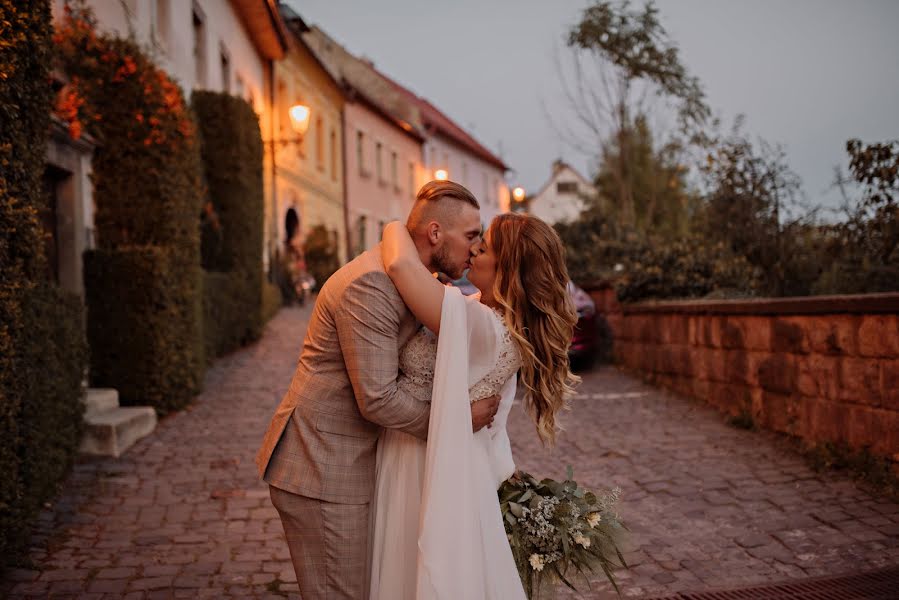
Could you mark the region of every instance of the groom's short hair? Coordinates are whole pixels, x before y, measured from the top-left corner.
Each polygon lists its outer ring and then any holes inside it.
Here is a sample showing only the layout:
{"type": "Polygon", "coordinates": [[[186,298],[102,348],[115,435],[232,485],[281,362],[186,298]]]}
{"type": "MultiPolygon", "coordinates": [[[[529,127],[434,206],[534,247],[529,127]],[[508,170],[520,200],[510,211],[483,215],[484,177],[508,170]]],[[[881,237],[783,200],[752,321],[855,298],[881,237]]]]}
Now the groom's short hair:
{"type": "Polygon", "coordinates": [[[419,191],[407,220],[407,227],[411,232],[421,225],[432,220],[444,221],[458,211],[457,203],[466,203],[479,210],[480,206],[474,195],[465,187],[457,183],[446,180],[433,180],[424,185],[419,191]]]}

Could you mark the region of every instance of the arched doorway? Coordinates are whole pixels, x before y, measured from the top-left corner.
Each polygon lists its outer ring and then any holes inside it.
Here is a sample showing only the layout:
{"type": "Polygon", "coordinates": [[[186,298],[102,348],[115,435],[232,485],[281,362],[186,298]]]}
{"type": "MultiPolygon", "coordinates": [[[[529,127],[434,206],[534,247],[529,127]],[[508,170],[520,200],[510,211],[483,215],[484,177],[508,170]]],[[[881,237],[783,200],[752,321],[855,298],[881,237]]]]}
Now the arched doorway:
{"type": "Polygon", "coordinates": [[[295,209],[291,207],[288,210],[285,217],[285,227],[286,237],[285,242],[288,243],[300,232],[300,219],[298,214],[295,209]]]}

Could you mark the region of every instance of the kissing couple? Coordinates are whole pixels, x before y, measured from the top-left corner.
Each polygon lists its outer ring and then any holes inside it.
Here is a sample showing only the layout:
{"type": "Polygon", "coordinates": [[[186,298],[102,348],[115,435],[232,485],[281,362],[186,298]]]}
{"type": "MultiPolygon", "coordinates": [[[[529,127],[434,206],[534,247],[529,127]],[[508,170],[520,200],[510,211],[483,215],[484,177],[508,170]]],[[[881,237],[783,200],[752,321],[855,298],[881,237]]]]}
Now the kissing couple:
{"type": "Polygon", "coordinates": [[[257,464],[282,521],[302,599],[432,600],[523,600],[525,593],[504,528],[496,489],[516,472],[505,424],[516,394],[516,372],[525,386],[524,401],[542,442],[554,443],[557,412],[563,409],[578,378],[571,373],[567,354],[577,315],[566,289],[568,278],[561,241],[552,228],[534,216],[506,213],[495,217],[483,236],[478,201],[464,186],[448,181],[431,181],[419,191],[406,223],[392,222],[385,228],[381,243],[341,268],[328,279],[318,295],[292,382],[273,417],[257,457],[257,464]],[[458,280],[467,268],[467,277],[481,294],[466,297],[456,288],[441,284],[435,272],[458,280]]]}

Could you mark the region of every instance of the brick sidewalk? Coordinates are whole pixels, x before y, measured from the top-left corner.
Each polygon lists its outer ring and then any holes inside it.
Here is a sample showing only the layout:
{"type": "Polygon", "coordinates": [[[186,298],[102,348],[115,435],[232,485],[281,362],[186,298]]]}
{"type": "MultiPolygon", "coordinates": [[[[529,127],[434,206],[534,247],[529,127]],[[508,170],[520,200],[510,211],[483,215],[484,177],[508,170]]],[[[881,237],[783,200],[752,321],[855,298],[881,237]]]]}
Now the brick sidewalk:
{"type": "MultiPolygon", "coordinates": [[[[679,591],[746,586],[751,584],[859,572],[899,564],[899,504],[870,496],[842,475],[817,475],[783,440],[768,432],[751,432],[730,427],[715,409],[650,387],[608,366],[585,375],[572,411],[563,417],[565,430],[556,449],[549,453],[541,449],[528,419],[518,410],[510,426],[518,466],[536,475],[564,479],[566,463],[575,466],[575,479],[588,487],[622,487],[620,515],[631,530],[630,551],[624,555],[632,569],[618,574],[623,597],[661,596],[679,591]]],[[[610,584],[601,581],[586,598],[616,598],[610,584]]],[[[579,597],[563,588],[558,598],[579,597]]]]}
{"type": "MultiPolygon", "coordinates": [[[[619,485],[622,489],[621,515],[632,528],[630,571],[619,574],[625,597],[856,571],[899,562],[899,505],[872,498],[845,479],[817,476],[770,435],[732,429],[712,410],[655,390],[608,368],[586,374],[574,410],[563,418],[567,428],[554,452],[543,451],[524,412],[515,409],[509,429],[519,465],[534,474],[562,478],[565,464],[574,464],[576,477],[588,486],[619,485]]],[[[255,472],[253,457],[272,412],[289,382],[303,337],[308,309],[283,309],[269,325],[262,342],[218,360],[207,376],[206,390],[189,409],[163,420],[155,432],[118,459],[86,460],[77,464],[60,498],[42,515],[31,555],[33,569],[12,572],[0,589],[16,598],[268,598],[299,597],[280,523],[255,472]]],[[[587,597],[604,597],[609,585],[600,583],[587,597]]]]}

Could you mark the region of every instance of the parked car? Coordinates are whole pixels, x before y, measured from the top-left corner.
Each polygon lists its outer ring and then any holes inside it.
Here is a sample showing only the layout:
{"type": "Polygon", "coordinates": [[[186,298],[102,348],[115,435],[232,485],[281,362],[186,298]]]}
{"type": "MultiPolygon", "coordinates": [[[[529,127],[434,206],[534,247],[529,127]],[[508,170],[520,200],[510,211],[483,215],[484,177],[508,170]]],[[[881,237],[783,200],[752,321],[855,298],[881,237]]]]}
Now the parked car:
{"type": "Polygon", "coordinates": [[[569,356],[573,362],[591,364],[596,357],[599,350],[598,324],[596,320],[596,309],[594,301],[586,292],[569,280],[568,291],[577,311],[578,318],[569,352],[569,356]]]}

